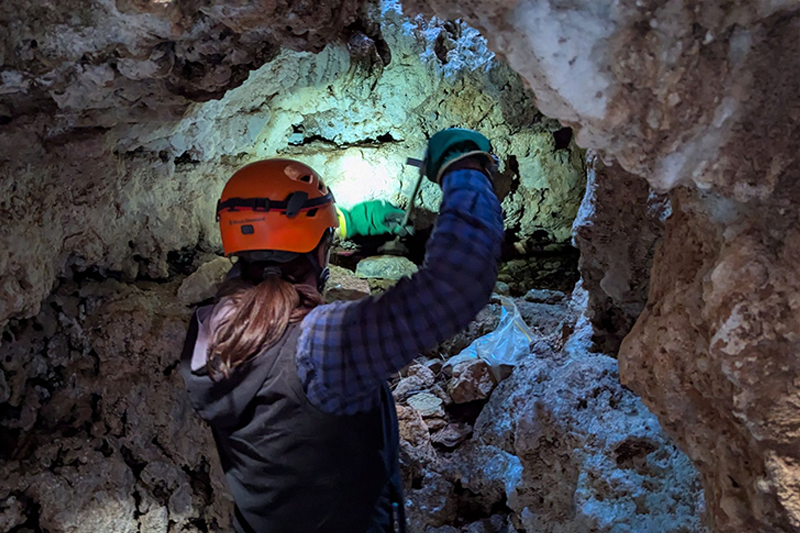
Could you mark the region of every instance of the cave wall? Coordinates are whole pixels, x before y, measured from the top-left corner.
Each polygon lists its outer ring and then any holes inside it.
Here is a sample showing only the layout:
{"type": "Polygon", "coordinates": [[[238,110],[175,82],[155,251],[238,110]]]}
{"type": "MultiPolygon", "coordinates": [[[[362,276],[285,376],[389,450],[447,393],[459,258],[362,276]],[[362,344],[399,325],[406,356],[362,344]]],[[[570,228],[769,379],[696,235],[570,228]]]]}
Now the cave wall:
{"type": "MultiPolygon", "coordinates": [[[[182,248],[214,252],[213,198],[232,169],[266,153],[313,153],[322,168],[352,168],[346,161],[385,161],[400,183],[377,186],[371,194],[396,198],[411,174],[399,162],[420,149],[426,132],[458,122],[495,133],[509,172],[536,177],[529,185],[510,176],[506,201],[510,229],[524,242],[542,229],[555,241],[570,238],[562,218],[546,226],[548,191],[578,209],[580,153],[571,143],[565,150],[552,134],[561,127],[540,117],[518,79],[487,56],[487,46],[464,26],[401,18],[397,4],[323,3],[206,3],[100,1],[59,4],[59,10],[29,2],[4,4],[0,101],[0,246],[0,323],[12,319],[3,334],[4,448],[21,449],[36,483],[20,478],[20,461],[5,464],[3,523],[75,524],[75,508],[96,519],[87,530],[135,528],[137,523],[103,525],[109,517],[150,515],[167,529],[172,513],[189,528],[211,527],[224,510],[206,504],[215,493],[213,466],[203,466],[203,454],[181,452],[150,437],[164,429],[158,402],[144,406],[154,430],[127,430],[121,414],[79,391],[128,395],[120,405],[137,405],[140,384],[131,378],[112,392],[99,368],[125,365],[108,352],[127,354],[172,380],[173,373],[161,358],[174,347],[149,356],[138,345],[144,335],[165,336],[159,304],[148,303],[136,291],[159,290],[150,280],[169,280],[183,261],[182,248]],[[121,324],[137,334],[110,342],[102,332],[72,334],[73,323],[96,313],[79,303],[63,313],[51,305],[31,322],[56,284],[69,288],[69,279],[96,275],[145,284],[132,288],[137,309],[153,309],[154,326],[121,324]],[[387,106],[371,100],[381,81],[418,79],[401,73],[434,72],[429,101],[420,102],[399,129],[397,111],[413,91],[396,91],[387,106]],[[81,502],[61,501],[36,510],[48,496],[36,487],[80,485],[81,502]],[[332,117],[321,95],[330,90],[352,113],[332,117]],[[103,462],[115,439],[129,439],[131,453],[103,462]],[[381,127],[365,126],[353,118],[363,103],[381,127]],[[565,190],[541,184],[542,170],[559,174],[565,190]],[[118,515],[96,511],[109,501],[126,509],[118,515]],[[170,473],[147,471],[166,457],[170,473]],[[388,62],[392,39],[408,36],[388,62]],[[448,105],[456,94],[478,105],[448,105]],[[514,116],[535,127],[517,133],[514,116]],[[85,468],[102,472],[100,478],[83,479],[85,468]],[[480,98],[500,94],[500,107],[480,98]],[[323,103],[306,115],[310,99],[323,103]],[[27,483],[27,495],[12,488],[27,483]]],[[[800,527],[798,492],[798,346],[796,252],[800,72],[799,7],[789,0],[712,2],[626,0],[616,3],[547,1],[409,0],[404,8],[453,19],[462,15],[533,89],[538,109],[574,128],[578,144],[616,159],[622,169],[669,193],[673,211],[654,259],[647,306],[620,350],[620,379],[634,389],[701,470],[708,499],[709,520],[717,531],[797,531],[800,527]]],[[[438,199],[430,188],[422,194],[423,205],[433,210],[438,199]]],[[[601,282],[589,301],[606,302],[601,282]]],[[[179,412],[170,420],[194,425],[179,412]]],[[[101,301],[115,293],[105,286],[101,301]]]]}
{"type": "MultiPolygon", "coordinates": [[[[290,48],[277,48],[258,62],[242,63],[249,77],[223,83],[203,95],[176,96],[169,77],[180,69],[180,60],[163,68],[173,74],[140,80],[119,58],[136,48],[152,54],[159,46],[184,47],[204,66],[243,59],[239,39],[260,39],[264,47],[285,37],[268,26],[251,35],[263,22],[234,23],[212,7],[199,10],[195,26],[172,26],[168,35],[147,26],[167,13],[130,15],[105,4],[82,8],[89,13],[82,22],[67,19],[73,33],[83,28],[70,49],[48,39],[64,21],[38,20],[42,27],[9,22],[16,42],[43,41],[30,53],[6,40],[6,76],[28,80],[22,85],[5,82],[2,96],[9,121],[0,131],[0,210],[6,223],[0,229],[0,244],[10,252],[0,259],[0,325],[8,319],[33,316],[59,276],[93,268],[127,278],[167,279],[171,254],[190,246],[213,252],[221,248],[212,209],[225,180],[236,168],[257,158],[284,155],[303,158],[321,171],[345,208],[362,199],[384,198],[405,206],[417,171],[403,164],[408,156],[421,157],[427,137],[446,126],[476,127],[491,137],[502,160],[506,225],[519,243],[567,243],[584,186],[583,155],[559,123],[541,116],[519,77],[488,50],[485,40],[465,24],[404,17],[397,2],[386,2],[351,12],[347,4],[337,12],[345,29],[336,34],[318,18],[328,7],[297,17],[298,25],[309,24],[304,40],[289,40],[290,48]],[[78,75],[88,57],[111,77],[78,75]],[[130,83],[140,90],[126,102],[120,101],[130,83]],[[56,70],[73,72],[49,84],[56,70]]],[[[420,228],[431,224],[440,199],[439,189],[427,180],[418,199],[422,208],[415,219],[420,228]]],[[[26,3],[8,16],[41,16],[26,3]]],[[[137,72],[148,70],[151,59],[135,60],[137,72]]],[[[205,88],[205,77],[184,83],[205,88]]],[[[234,12],[243,17],[249,12],[243,8],[234,12]]]]}
{"type": "MultiPolygon", "coordinates": [[[[616,161],[625,171],[644,178],[657,190],[670,192],[673,210],[654,258],[647,306],[619,352],[621,379],[644,399],[703,473],[711,526],[717,531],[797,531],[800,527],[798,495],[798,402],[800,371],[797,360],[800,325],[797,321],[796,244],[800,134],[800,8],[792,1],[720,2],[662,1],[625,1],[613,3],[520,0],[499,3],[482,1],[418,0],[407,2],[412,10],[448,16],[460,15],[489,38],[490,46],[520,73],[536,94],[540,110],[575,127],[578,143],[616,161]]],[[[626,235],[607,234],[605,238],[627,239],[626,235]]]]}
{"type": "MultiPolygon", "coordinates": [[[[0,245],[0,326],[0,531],[96,532],[101,531],[224,531],[228,525],[230,506],[209,432],[189,407],[175,366],[192,305],[198,302],[181,283],[191,272],[216,270],[220,248],[213,208],[225,180],[236,168],[254,159],[278,154],[302,158],[320,169],[345,207],[364,198],[385,198],[403,205],[417,171],[403,166],[406,156],[421,156],[428,135],[453,125],[477,128],[491,136],[502,159],[505,224],[518,243],[567,243],[585,184],[583,154],[562,125],[539,114],[520,78],[487,49],[485,40],[463,23],[405,17],[396,1],[360,6],[347,2],[316,3],[285,12],[279,4],[264,4],[262,12],[242,4],[96,2],[46,9],[28,2],[0,8],[0,19],[9,30],[2,38],[2,87],[0,91],[0,245]]],[[[440,201],[439,189],[427,182],[420,196],[419,227],[430,224],[440,201]]]]}
{"type": "Polygon", "coordinates": [[[232,508],[209,428],[194,414],[177,367],[191,309],[178,302],[175,295],[181,281],[166,283],[141,282],[135,284],[89,279],[64,283],[45,301],[41,314],[4,331],[3,365],[8,381],[0,390],[3,429],[0,441],[0,530],[47,531],[51,533],[222,531],[228,527],[232,508]]]}

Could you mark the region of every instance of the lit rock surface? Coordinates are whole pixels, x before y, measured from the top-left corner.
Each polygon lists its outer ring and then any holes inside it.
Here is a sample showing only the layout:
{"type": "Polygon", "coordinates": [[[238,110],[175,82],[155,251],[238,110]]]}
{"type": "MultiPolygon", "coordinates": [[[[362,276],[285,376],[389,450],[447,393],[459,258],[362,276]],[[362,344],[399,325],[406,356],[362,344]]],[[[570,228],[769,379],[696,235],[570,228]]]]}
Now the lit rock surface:
{"type": "Polygon", "coordinates": [[[461,17],[484,34],[493,50],[504,57],[533,89],[541,112],[576,127],[577,144],[613,155],[626,170],[648,178],[658,190],[684,184],[718,188],[743,200],[771,195],[783,175],[797,160],[800,137],[788,133],[797,131],[798,4],[791,0],[742,0],[691,4],[658,0],[600,3],[589,0],[566,2],[559,0],[512,0],[500,3],[486,0],[408,0],[404,5],[410,13],[422,11],[448,18],[461,17]]]}
{"type": "MultiPolygon", "coordinates": [[[[614,359],[601,355],[581,354],[568,358],[554,352],[540,351],[517,367],[511,377],[500,385],[476,423],[478,442],[496,447],[519,458],[521,469],[509,473],[514,477],[506,477],[506,499],[517,521],[528,532],[664,532],[701,531],[702,493],[699,479],[691,463],[662,433],[657,420],[634,395],[620,386],[614,359]]],[[[467,485],[480,482],[481,468],[469,474],[467,485]]],[[[476,455],[484,455],[484,450],[477,450],[476,455]]]]}
{"type": "Polygon", "coordinates": [[[649,304],[620,350],[620,367],[624,383],[643,394],[668,431],[675,436],[687,453],[701,465],[709,507],[714,509],[714,526],[720,531],[750,531],[779,532],[800,530],[800,503],[797,498],[800,472],[800,318],[800,210],[800,191],[795,184],[769,201],[740,204],[714,194],[680,191],[672,196],[674,215],[667,221],[664,241],[655,255],[649,304]]]}
{"type": "Polygon", "coordinates": [[[326,285],[323,295],[325,301],[329,303],[336,300],[357,300],[370,295],[370,288],[369,284],[366,280],[356,277],[353,272],[345,268],[332,265],[330,267],[330,277],[326,285]]]}
{"type": "Polygon", "coordinates": [[[587,295],[580,287],[568,301],[554,291],[538,293],[539,300],[560,301],[565,311],[562,325],[547,335],[537,334],[531,356],[524,359],[491,395],[483,408],[471,415],[456,403],[446,406],[448,423],[437,429],[405,413],[414,410],[401,405],[404,470],[410,500],[408,506],[411,533],[433,533],[441,522],[418,511],[425,508],[444,508],[454,500],[463,513],[447,526],[460,533],[479,529],[479,518],[487,519],[503,508],[516,530],[531,533],[639,532],[678,533],[703,533],[704,502],[700,476],[688,458],[666,437],[656,418],[634,394],[620,385],[616,360],[604,355],[590,353],[592,326],[586,314],[587,295]],[[418,452],[432,443],[433,452],[418,452]],[[574,332],[568,339],[562,338],[562,331],[574,332]],[[445,498],[440,490],[452,484],[445,498]],[[423,423],[431,433],[429,438],[423,430],[423,423]]]}
{"type": "Polygon", "coordinates": [[[394,280],[399,280],[404,277],[409,277],[418,271],[418,267],[407,258],[399,256],[377,256],[364,259],[358,263],[356,270],[356,275],[361,278],[372,278],[394,280]]]}
{"type": "MultiPolygon", "coordinates": [[[[0,229],[0,279],[0,325],[11,317],[32,317],[59,277],[88,270],[124,278],[167,279],[174,254],[188,248],[218,253],[220,245],[214,214],[215,203],[225,181],[238,167],[253,160],[278,155],[301,158],[321,172],[344,208],[375,197],[405,206],[419,170],[405,165],[406,157],[422,157],[427,136],[453,125],[478,128],[492,139],[502,160],[507,225],[518,242],[567,242],[585,183],[581,151],[565,136],[556,137],[562,126],[538,113],[519,76],[496,60],[476,31],[464,25],[406,18],[395,0],[357,10],[357,3],[344,1],[300,2],[290,9],[283,3],[210,2],[196,9],[182,2],[63,3],[51,9],[19,1],[0,12],[10,29],[0,37],[4,69],[0,81],[0,214],[5,222],[0,229]]],[[[441,189],[426,180],[419,195],[415,225],[430,226],[441,199],[441,189]]]]}
{"type": "Polygon", "coordinates": [[[479,400],[487,399],[496,385],[494,378],[488,364],[482,359],[475,359],[460,362],[452,368],[453,377],[448,384],[447,390],[455,403],[464,403],[479,400]]]}

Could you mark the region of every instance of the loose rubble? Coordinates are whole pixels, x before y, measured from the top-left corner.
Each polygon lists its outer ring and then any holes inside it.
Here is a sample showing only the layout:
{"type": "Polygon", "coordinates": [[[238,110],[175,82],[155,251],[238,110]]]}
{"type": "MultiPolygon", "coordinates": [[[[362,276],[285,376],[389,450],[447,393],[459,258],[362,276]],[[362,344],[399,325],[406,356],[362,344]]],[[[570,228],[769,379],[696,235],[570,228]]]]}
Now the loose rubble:
{"type": "Polygon", "coordinates": [[[574,298],[552,289],[531,290],[514,302],[521,308],[528,304],[526,320],[536,333],[531,354],[498,385],[485,360],[462,358],[456,353],[442,354],[442,359],[421,358],[404,372],[394,388],[401,433],[402,462],[408,499],[409,531],[415,533],[496,531],[542,533],[618,532],[701,533],[706,531],[702,521],[704,502],[700,479],[689,460],[664,435],[656,419],[635,396],[620,385],[615,360],[593,352],[591,322],[586,316],[586,294],[579,286],[574,298]]]}
{"type": "Polygon", "coordinates": [[[366,280],[359,278],[350,270],[334,265],[330,265],[330,277],[324,290],[323,297],[327,303],[339,300],[357,300],[370,295],[370,285],[366,280]]]}
{"type": "Polygon", "coordinates": [[[452,377],[447,385],[447,390],[451,397],[455,403],[463,403],[480,400],[487,400],[496,384],[488,364],[483,359],[476,359],[471,361],[463,361],[459,363],[452,368],[452,377]]]}

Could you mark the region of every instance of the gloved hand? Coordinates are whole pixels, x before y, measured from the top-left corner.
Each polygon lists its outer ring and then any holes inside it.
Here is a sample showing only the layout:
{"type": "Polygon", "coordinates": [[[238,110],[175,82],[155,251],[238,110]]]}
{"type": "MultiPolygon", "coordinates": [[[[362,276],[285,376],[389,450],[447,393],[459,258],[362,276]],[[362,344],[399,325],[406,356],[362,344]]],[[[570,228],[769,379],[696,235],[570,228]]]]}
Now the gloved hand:
{"type": "Polygon", "coordinates": [[[491,153],[491,143],[486,137],[475,131],[465,129],[453,128],[436,133],[429,141],[425,159],[424,173],[430,180],[440,184],[443,176],[451,165],[468,157],[478,157],[481,161],[489,174],[496,163],[491,153]]]}
{"type": "Polygon", "coordinates": [[[371,236],[387,234],[393,234],[403,236],[413,234],[413,226],[403,227],[402,222],[405,215],[404,211],[385,201],[379,200],[361,202],[348,211],[337,206],[340,224],[340,233],[342,238],[349,238],[355,236],[371,236]]]}

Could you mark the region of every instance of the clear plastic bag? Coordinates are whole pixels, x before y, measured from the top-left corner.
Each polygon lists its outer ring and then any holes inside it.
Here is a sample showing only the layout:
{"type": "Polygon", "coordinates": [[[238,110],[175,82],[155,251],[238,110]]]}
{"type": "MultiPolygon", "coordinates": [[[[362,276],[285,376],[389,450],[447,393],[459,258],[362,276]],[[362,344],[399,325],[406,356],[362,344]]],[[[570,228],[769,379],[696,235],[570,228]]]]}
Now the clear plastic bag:
{"type": "Polygon", "coordinates": [[[450,369],[461,362],[476,358],[480,358],[487,362],[495,378],[498,382],[507,377],[515,365],[523,358],[530,354],[530,345],[533,339],[534,335],[522,318],[517,306],[511,298],[501,297],[502,309],[501,318],[497,328],[493,331],[475,340],[459,354],[448,360],[444,366],[445,370],[450,369]]]}

